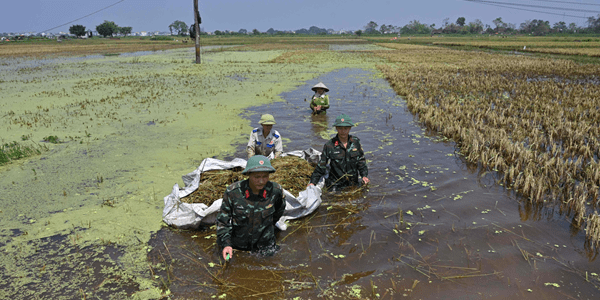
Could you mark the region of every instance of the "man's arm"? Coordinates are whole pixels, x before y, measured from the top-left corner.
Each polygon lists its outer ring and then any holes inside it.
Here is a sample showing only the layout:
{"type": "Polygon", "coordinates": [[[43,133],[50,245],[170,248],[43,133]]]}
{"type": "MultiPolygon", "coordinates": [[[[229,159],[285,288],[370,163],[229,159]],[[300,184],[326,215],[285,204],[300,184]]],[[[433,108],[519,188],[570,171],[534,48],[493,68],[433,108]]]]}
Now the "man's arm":
{"type": "Polygon", "coordinates": [[[322,109],[324,109],[325,110],[330,108],[329,98],[328,95],[327,96],[326,94],[324,99],[326,104],[324,104],[322,105],[322,109]]]}
{"type": "Polygon", "coordinates": [[[275,140],[275,147],[274,151],[275,153],[275,157],[279,157],[283,152],[282,139],[280,135],[278,135],[278,136],[275,140]]]}
{"type": "Polygon", "coordinates": [[[256,146],[255,142],[256,138],[255,139],[256,133],[253,131],[250,135],[250,136],[246,151],[249,158],[255,155],[255,146],[256,146]]]}
{"type": "Polygon", "coordinates": [[[356,146],[359,153],[358,161],[357,164],[357,168],[361,177],[368,177],[368,168],[366,162],[365,155],[364,157],[364,152],[360,143],[360,141],[358,141],[356,146]]]}
{"type": "Polygon", "coordinates": [[[231,204],[228,195],[227,191],[223,194],[223,198],[219,213],[216,220],[217,228],[217,243],[223,248],[232,246],[231,238],[233,225],[232,224],[232,217],[231,204]]]}

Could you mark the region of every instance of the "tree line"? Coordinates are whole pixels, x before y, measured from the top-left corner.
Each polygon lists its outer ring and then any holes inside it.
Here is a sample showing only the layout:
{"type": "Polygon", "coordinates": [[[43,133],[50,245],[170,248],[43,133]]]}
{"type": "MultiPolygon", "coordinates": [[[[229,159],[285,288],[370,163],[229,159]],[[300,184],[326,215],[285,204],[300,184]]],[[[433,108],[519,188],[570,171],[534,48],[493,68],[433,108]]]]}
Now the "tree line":
{"type": "Polygon", "coordinates": [[[543,35],[554,33],[600,33],[600,14],[596,17],[589,17],[587,21],[587,27],[580,27],[575,23],[566,24],[564,21],[557,22],[550,26],[550,21],[545,21],[540,19],[528,20],[520,24],[518,28],[515,24],[504,22],[500,16],[492,21],[493,26],[488,25],[477,19],[471,22],[467,23],[465,17],[459,17],[455,22],[450,23],[448,18],[443,20],[442,26],[436,28],[436,24],[427,24],[414,20],[402,27],[382,24],[380,27],[376,22],[371,21],[364,27],[364,31],[360,30],[355,31],[356,35],[367,34],[452,34],[495,34],[500,33],[509,34],[518,33],[522,34],[543,35]]]}
{"type": "MultiPolygon", "coordinates": [[[[352,32],[359,36],[363,34],[373,35],[388,34],[499,34],[520,34],[543,35],[554,33],[600,33],[600,14],[595,17],[588,17],[587,27],[581,27],[574,23],[567,24],[562,21],[550,25],[550,22],[539,19],[528,20],[520,24],[518,28],[515,24],[504,22],[500,16],[492,21],[493,26],[485,24],[478,19],[467,23],[466,17],[459,17],[456,21],[451,23],[448,18],[444,19],[441,26],[436,28],[436,24],[427,24],[414,20],[403,26],[386,25],[386,24],[379,25],[375,21],[371,21],[362,29],[352,32]]],[[[257,28],[250,31],[241,28],[239,31],[215,30],[214,35],[245,35],[249,34],[258,35],[265,34],[269,35],[294,34],[323,35],[333,33],[334,29],[328,29],[312,26],[308,29],[303,28],[293,31],[282,31],[271,28],[265,32],[260,32],[257,28]]],[[[126,36],[132,32],[132,27],[120,27],[112,21],[105,21],[96,27],[96,31],[104,37],[122,34],[126,36]]],[[[168,26],[171,35],[190,36],[195,38],[194,23],[190,27],[183,21],[177,20],[168,26]]],[[[83,25],[74,25],[69,28],[69,32],[79,37],[89,33],[83,25]]],[[[200,31],[201,36],[208,33],[200,31]]]]}
{"type": "MultiPolygon", "coordinates": [[[[126,36],[132,32],[132,27],[121,27],[116,24],[112,21],[105,21],[101,24],[96,27],[96,31],[104,37],[111,36],[115,34],[122,34],[126,36]]],[[[69,28],[69,32],[74,35],[78,37],[83,36],[87,34],[91,34],[91,32],[86,30],[86,27],[82,25],[74,25],[69,28]]]]}

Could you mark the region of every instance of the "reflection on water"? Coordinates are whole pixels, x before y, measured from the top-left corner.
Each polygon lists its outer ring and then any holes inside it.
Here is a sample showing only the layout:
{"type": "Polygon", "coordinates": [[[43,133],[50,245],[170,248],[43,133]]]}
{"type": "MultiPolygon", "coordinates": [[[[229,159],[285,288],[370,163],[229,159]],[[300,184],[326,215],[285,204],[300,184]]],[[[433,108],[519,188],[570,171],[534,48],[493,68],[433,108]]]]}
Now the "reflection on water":
{"type": "MultiPolygon", "coordinates": [[[[151,241],[155,247],[150,254],[154,262],[168,265],[172,276],[170,291],[181,297],[226,296],[234,298],[307,298],[362,299],[369,298],[462,299],[470,297],[503,299],[536,297],[540,299],[595,298],[599,293],[600,277],[585,273],[600,270],[597,253],[586,247],[583,233],[569,230],[571,222],[552,209],[522,200],[496,183],[493,173],[482,172],[474,165],[469,165],[458,155],[454,144],[421,128],[405,107],[405,102],[392,91],[384,80],[363,69],[341,69],[316,78],[292,91],[281,94],[283,101],[250,109],[247,114],[252,121],[265,112],[272,114],[278,122],[276,128],[286,140],[284,151],[312,148],[321,150],[326,140],[322,134],[333,133],[331,125],[336,115],[347,112],[356,124],[350,133],[360,138],[366,155],[371,183],[366,190],[351,197],[323,194],[323,204],[312,215],[291,222],[286,232],[278,232],[279,253],[268,259],[247,253],[236,252],[232,261],[226,264],[220,260],[214,240],[214,230],[182,232],[164,229],[151,241]],[[312,116],[304,97],[309,88],[321,81],[328,85],[331,107],[326,115],[312,116]],[[158,256],[170,253],[164,262],[158,256]]],[[[236,156],[244,158],[244,145],[240,144],[236,156]]]]}

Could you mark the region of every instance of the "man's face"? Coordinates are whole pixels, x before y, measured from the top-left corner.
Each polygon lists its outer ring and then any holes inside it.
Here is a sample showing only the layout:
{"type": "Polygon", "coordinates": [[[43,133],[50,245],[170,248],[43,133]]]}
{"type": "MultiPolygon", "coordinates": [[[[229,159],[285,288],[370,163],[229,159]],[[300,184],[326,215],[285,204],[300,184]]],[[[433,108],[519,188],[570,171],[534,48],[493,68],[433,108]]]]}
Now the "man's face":
{"type": "Polygon", "coordinates": [[[349,134],[351,127],[349,126],[336,126],[336,129],[338,133],[338,137],[343,138],[341,139],[346,139],[349,135],[349,134]]]}
{"type": "Polygon", "coordinates": [[[274,125],[269,125],[263,124],[262,127],[263,128],[263,132],[268,133],[270,132],[273,126],[274,125]]]}
{"type": "Polygon", "coordinates": [[[258,191],[264,188],[267,182],[269,181],[269,177],[270,173],[268,172],[253,172],[249,173],[249,184],[252,190],[254,191],[258,191]]]}
{"type": "Polygon", "coordinates": [[[326,91],[322,88],[317,88],[315,89],[318,94],[322,94],[326,91]]]}

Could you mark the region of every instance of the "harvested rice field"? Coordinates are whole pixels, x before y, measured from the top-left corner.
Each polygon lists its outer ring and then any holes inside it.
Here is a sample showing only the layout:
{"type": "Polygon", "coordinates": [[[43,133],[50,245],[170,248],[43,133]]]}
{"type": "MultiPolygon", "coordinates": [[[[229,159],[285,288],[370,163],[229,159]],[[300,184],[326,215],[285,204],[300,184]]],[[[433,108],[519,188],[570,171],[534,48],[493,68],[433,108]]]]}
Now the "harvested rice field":
{"type": "MultiPolygon", "coordinates": [[[[469,51],[400,42],[371,44],[365,39],[355,43],[339,40],[257,41],[222,41],[236,46],[203,52],[203,65],[194,65],[194,48],[187,48],[112,56],[13,57],[0,55],[0,143],[11,152],[0,165],[0,299],[462,299],[471,298],[596,299],[600,293],[598,190],[598,137],[599,64],[497,51],[469,51]],[[288,222],[288,229],[276,234],[281,249],[271,258],[237,251],[227,264],[220,257],[214,225],[186,231],[167,227],[162,221],[163,199],[182,176],[197,168],[204,158],[244,158],[248,136],[264,112],[274,115],[286,152],[311,148],[321,151],[326,140],[336,134],[332,124],[338,114],[348,113],[356,124],[349,133],[360,138],[367,160],[371,185],[339,195],[324,193],[321,206],[311,215],[288,222]],[[310,87],[321,81],[330,89],[331,106],[326,115],[311,116],[307,100],[312,94],[310,87]]],[[[295,195],[306,184],[312,167],[307,163],[286,174],[275,158],[273,180],[290,186],[295,195]]],[[[241,178],[233,172],[208,172],[203,184],[214,183],[193,202],[220,198],[227,182],[241,178]]]]}

